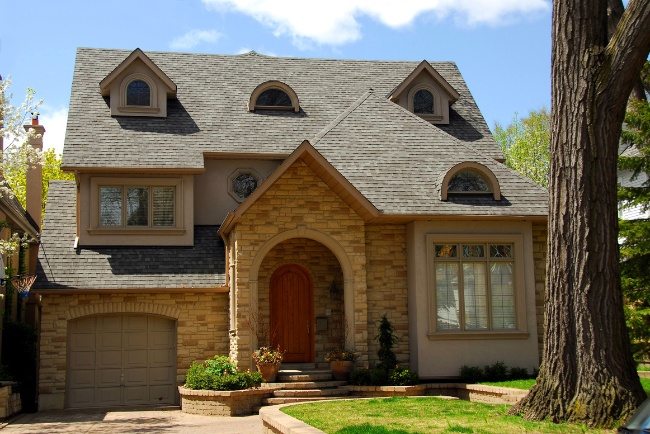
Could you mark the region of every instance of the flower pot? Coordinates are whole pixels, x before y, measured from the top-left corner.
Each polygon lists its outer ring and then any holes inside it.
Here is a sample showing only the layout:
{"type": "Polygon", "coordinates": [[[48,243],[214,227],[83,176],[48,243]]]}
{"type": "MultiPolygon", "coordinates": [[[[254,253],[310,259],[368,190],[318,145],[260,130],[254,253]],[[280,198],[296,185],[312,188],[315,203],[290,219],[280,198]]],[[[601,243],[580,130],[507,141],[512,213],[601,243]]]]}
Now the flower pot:
{"type": "Polygon", "coordinates": [[[330,366],[332,370],[332,374],[335,380],[340,381],[348,381],[351,373],[353,361],[331,361],[330,366]]]}
{"type": "Polygon", "coordinates": [[[276,381],[277,375],[281,364],[257,364],[258,371],[260,372],[264,380],[268,383],[276,381]]]}

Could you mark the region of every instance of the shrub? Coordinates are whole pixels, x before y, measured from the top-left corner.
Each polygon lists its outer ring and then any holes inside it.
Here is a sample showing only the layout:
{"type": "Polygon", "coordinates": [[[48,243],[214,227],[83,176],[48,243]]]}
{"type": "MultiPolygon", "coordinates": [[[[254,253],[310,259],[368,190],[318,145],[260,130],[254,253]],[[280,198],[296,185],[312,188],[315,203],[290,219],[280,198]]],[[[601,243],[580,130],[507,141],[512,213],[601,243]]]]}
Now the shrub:
{"type": "Polygon", "coordinates": [[[526,379],[530,378],[527,368],[517,367],[511,367],[509,370],[508,375],[509,379],[513,380],[517,380],[526,379]]]}
{"type": "Polygon", "coordinates": [[[367,368],[357,368],[352,371],[350,377],[350,383],[354,385],[366,386],[370,385],[370,370],[367,368]]]}
{"type": "Polygon", "coordinates": [[[481,368],[477,366],[473,366],[463,365],[460,369],[460,373],[461,381],[465,383],[471,384],[472,383],[476,383],[483,380],[483,372],[481,368]]]}
{"type": "Polygon", "coordinates": [[[236,369],[231,374],[230,367],[234,367],[226,357],[221,356],[211,360],[207,360],[202,364],[193,361],[186,374],[186,385],[189,389],[212,390],[224,391],[231,390],[240,390],[259,386],[263,380],[260,372],[247,372],[237,373],[236,369]]]}
{"type": "Polygon", "coordinates": [[[504,381],[508,379],[508,368],[503,361],[498,361],[492,365],[486,365],[483,371],[484,377],[483,381],[495,382],[504,381]]]}
{"type": "Polygon", "coordinates": [[[351,350],[338,348],[338,349],[331,351],[325,356],[325,360],[329,362],[334,361],[350,361],[355,362],[358,356],[351,350]]]}
{"type": "Polygon", "coordinates": [[[280,350],[279,346],[275,349],[271,347],[262,346],[258,349],[254,351],[252,356],[256,363],[257,364],[280,364],[283,359],[284,352],[280,350]]]}
{"type": "Polygon", "coordinates": [[[380,361],[378,367],[382,368],[387,371],[397,366],[397,359],[395,354],[392,349],[394,345],[399,339],[394,334],[394,328],[388,319],[385,313],[380,320],[379,329],[379,334],[376,338],[379,342],[380,347],[377,353],[380,361]]]}
{"type": "Polygon", "coordinates": [[[412,371],[406,368],[397,367],[396,369],[389,371],[389,379],[390,385],[399,386],[406,386],[415,385],[419,383],[419,377],[416,371],[412,371]]]}
{"type": "Polygon", "coordinates": [[[375,386],[389,385],[389,372],[381,367],[376,367],[370,370],[370,385],[375,386]]]}

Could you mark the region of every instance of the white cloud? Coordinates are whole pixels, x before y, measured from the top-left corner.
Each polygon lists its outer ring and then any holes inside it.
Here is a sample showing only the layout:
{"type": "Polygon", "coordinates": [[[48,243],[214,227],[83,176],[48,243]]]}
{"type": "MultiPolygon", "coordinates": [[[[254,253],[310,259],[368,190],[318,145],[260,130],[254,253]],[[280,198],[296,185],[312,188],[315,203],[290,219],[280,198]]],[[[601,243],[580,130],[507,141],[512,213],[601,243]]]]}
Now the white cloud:
{"type": "Polygon", "coordinates": [[[208,8],[225,11],[237,11],[250,16],[273,30],[275,36],[290,35],[297,46],[308,46],[310,40],[319,44],[340,45],[358,40],[361,36],[361,28],[358,18],[364,14],[392,28],[398,28],[411,24],[418,15],[430,14],[439,19],[450,17],[460,24],[469,25],[500,25],[515,18],[550,10],[550,0],[352,0],[306,1],[302,0],[202,0],[208,8]]]}
{"type": "Polygon", "coordinates": [[[215,43],[223,35],[215,30],[202,30],[194,29],[172,40],[169,47],[174,50],[184,50],[193,48],[201,43],[215,43]]]}
{"type": "Polygon", "coordinates": [[[45,133],[43,137],[43,145],[45,149],[50,148],[54,148],[56,153],[60,155],[63,151],[68,112],[68,108],[64,107],[56,109],[50,109],[45,106],[41,106],[40,109],[39,123],[45,127],[45,133]]]}

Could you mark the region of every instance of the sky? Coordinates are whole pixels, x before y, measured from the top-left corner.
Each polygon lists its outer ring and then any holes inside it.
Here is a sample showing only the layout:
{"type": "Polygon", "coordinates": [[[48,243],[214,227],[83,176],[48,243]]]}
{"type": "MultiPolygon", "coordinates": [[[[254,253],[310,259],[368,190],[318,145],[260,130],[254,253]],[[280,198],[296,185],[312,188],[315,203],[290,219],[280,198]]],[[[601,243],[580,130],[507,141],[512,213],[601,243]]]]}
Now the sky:
{"type": "Polygon", "coordinates": [[[495,122],[507,125],[516,113],[524,117],[529,111],[550,106],[551,0],[343,0],[313,1],[283,0],[22,0],[0,0],[0,76],[11,77],[12,104],[21,105],[27,86],[36,91],[36,98],[45,100],[39,110],[41,124],[45,126],[44,145],[62,152],[76,51],[78,47],[133,49],[140,48],[145,51],[175,51],[213,54],[238,54],[252,50],[269,56],[377,60],[452,61],[457,64],[489,126],[493,131],[495,122]]]}

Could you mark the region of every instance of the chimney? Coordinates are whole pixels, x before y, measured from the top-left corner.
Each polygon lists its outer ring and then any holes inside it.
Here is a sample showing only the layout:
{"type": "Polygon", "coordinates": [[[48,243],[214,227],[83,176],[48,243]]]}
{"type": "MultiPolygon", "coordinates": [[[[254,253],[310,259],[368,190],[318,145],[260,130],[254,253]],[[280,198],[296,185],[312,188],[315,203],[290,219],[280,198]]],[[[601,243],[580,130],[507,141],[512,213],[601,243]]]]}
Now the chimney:
{"type": "MultiPolygon", "coordinates": [[[[35,165],[29,165],[26,176],[26,210],[28,215],[37,223],[39,232],[42,222],[42,167],[39,163],[35,165]]],[[[39,125],[38,114],[33,115],[31,124],[23,125],[28,134],[32,130],[34,130],[28,142],[35,150],[42,151],[43,147],[43,136],[45,132],[45,128],[41,125],[39,125]]],[[[29,257],[29,272],[34,274],[36,267],[38,247],[34,246],[36,248],[30,248],[29,257]]]]}

